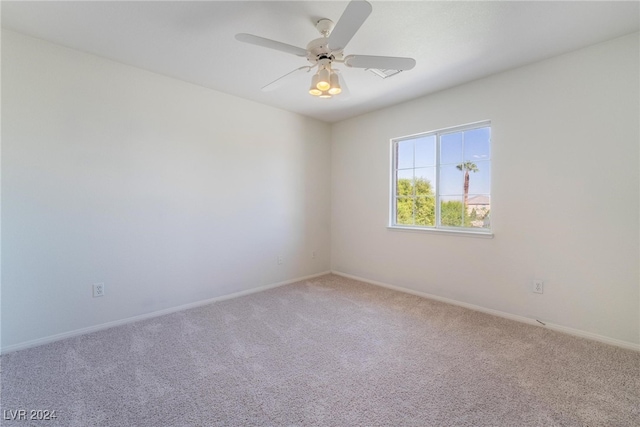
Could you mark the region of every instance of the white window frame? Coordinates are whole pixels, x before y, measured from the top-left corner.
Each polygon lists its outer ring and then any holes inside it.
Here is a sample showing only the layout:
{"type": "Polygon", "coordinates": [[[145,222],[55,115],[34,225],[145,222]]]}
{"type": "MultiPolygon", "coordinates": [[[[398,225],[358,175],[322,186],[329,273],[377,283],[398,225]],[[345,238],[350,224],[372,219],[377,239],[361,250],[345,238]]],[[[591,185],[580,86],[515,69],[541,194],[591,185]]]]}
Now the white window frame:
{"type": "MultiPolygon", "coordinates": [[[[491,127],[491,120],[486,120],[477,122],[456,126],[410,135],[390,139],[390,188],[389,211],[389,220],[388,229],[396,231],[439,233],[462,236],[493,238],[492,228],[477,228],[442,226],[437,224],[440,222],[441,209],[439,201],[440,191],[440,139],[442,135],[461,132],[484,127],[491,127]],[[433,186],[435,194],[436,225],[432,226],[410,225],[395,224],[396,218],[396,187],[397,181],[396,174],[397,170],[396,147],[398,142],[430,136],[436,136],[436,160],[435,171],[436,181],[433,186]]],[[[490,140],[490,152],[493,152],[493,137],[490,140]]],[[[493,179],[490,179],[490,186],[493,187],[493,179]]],[[[491,209],[493,214],[493,205],[491,209]]],[[[488,159],[491,161],[492,156],[488,159]]]]}

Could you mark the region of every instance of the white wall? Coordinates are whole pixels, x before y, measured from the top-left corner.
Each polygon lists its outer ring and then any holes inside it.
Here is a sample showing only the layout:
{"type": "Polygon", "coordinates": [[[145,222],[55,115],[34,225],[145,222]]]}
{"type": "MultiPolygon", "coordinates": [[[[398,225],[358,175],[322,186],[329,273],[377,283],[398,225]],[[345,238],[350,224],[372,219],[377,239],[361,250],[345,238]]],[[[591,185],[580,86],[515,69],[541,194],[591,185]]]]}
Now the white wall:
{"type": "Polygon", "coordinates": [[[324,123],[3,30],[2,43],[2,348],[9,348],[51,336],[329,270],[330,264],[330,126],[324,123]],[[99,299],[91,297],[91,284],[104,281],[107,295],[99,299]],[[277,255],[283,256],[284,263],[277,266],[277,255]]]}
{"type": "Polygon", "coordinates": [[[639,103],[639,42],[635,34],[491,77],[336,124],[333,128],[332,157],[332,270],[516,315],[535,318],[573,329],[634,344],[640,343],[639,246],[639,103]],[[495,236],[493,240],[458,236],[400,232],[387,229],[389,196],[390,138],[484,120],[492,120],[492,225],[495,236]],[[530,292],[531,279],[545,279],[545,292],[541,295],[530,292]]]}

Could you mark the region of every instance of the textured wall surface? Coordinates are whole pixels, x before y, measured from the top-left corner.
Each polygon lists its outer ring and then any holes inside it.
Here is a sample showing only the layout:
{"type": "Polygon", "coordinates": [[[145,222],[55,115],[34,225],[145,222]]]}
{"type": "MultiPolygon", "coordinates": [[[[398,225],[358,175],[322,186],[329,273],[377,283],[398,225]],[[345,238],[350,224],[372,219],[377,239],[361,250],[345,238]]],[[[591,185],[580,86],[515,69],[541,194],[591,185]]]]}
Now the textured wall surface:
{"type": "Polygon", "coordinates": [[[638,33],[463,85],[433,95],[339,123],[333,126],[332,167],[332,270],[483,307],[532,318],[631,343],[640,344],[639,296],[639,119],[640,115],[638,33]],[[492,191],[491,210],[494,239],[389,231],[390,138],[480,121],[492,121],[492,191]],[[531,293],[531,280],[544,279],[544,295],[531,293]]]}
{"type": "Polygon", "coordinates": [[[330,200],[330,127],[324,123],[6,31],[2,38],[2,340],[3,347],[304,276],[329,270],[330,200]],[[105,282],[106,296],[92,299],[92,283],[105,282]]]}

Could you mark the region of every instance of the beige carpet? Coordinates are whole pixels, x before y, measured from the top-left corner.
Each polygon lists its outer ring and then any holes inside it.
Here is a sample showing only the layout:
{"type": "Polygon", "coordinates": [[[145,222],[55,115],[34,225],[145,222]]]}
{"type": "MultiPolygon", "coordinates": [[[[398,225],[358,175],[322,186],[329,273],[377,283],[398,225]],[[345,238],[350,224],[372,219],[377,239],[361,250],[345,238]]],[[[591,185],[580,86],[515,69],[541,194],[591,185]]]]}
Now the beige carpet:
{"type": "Polygon", "coordinates": [[[54,421],[2,421],[5,426],[421,426],[640,426],[640,353],[625,350],[335,276],[329,275],[255,294],[2,356],[2,416],[9,419],[14,410],[55,410],[57,417],[54,421]]]}

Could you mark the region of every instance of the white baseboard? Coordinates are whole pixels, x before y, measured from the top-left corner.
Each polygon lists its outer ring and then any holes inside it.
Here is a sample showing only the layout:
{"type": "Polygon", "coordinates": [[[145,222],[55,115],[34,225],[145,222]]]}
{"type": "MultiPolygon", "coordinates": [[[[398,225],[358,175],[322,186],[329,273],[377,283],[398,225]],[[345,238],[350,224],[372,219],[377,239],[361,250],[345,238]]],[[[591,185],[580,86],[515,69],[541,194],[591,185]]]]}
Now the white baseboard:
{"type": "Polygon", "coordinates": [[[152,318],[206,305],[216,302],[232,299],[301,281],[310,279],[332,273],[329,271],[325,271],[320,273],[315,274],[266,285],[226,295],[169,308],[105,323],[58,334],[3,347],[0,352],[0,354],[4,354],[38,346],[69,338],[87,334],[152,318]]]}
{"type": "Polygon", "coordinates": [[[535,326],[542,327],[575,336],[615,346],[640,352],[640,344],[620,340],[576,329],[547,322],[541,323],[537,320],[521,316],[455,300],[434,295],[423,292],[384,283],[357,276],[344,273],[337,271],[331,273],[344,277],[410,294],[462,307],[535,326]]]}

